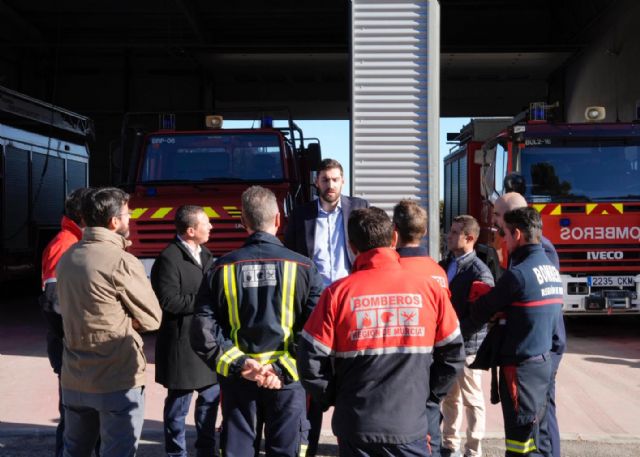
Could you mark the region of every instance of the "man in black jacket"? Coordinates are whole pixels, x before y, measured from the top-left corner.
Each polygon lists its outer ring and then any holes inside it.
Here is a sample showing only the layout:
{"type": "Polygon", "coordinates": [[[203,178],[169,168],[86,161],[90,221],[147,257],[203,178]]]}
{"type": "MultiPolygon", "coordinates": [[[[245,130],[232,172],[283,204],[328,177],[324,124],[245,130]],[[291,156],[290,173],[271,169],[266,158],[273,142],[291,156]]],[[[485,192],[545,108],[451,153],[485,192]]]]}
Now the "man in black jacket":
{"type": "Polygon", "coordinates": [[[479,236],[480,228],[476,219],[469,215],[461,215],[454,218],[447,237],[449,255],[441,264],[447,273],[452,302],[458,317],[464,342],[466,359],[464,368],[458,377],[456,383],[446,396],[442,404],[443,416],[443,427],[441,456],[446,457],[460,455],[462,416],[463,408],[466,414],[467,426],[464,456],[478,456],[482,455],[481,444],[485,429],[485,405],[482,387],[482,371],[469,368],[487,332],[486,324],[477,327],[471,320],[469,314],[469,296],[472,284],[479,281],[491,287],[495,286],[493,277],[488,267],[477,256],[474,250],[474,246],[479,236]]]}
{"type": "Polygon", "coordinates": [[[151,283],[164,312],[156,344],[156,381],[168,389],[163,414],[166,452],[170,456],[187,457],[185,437],[185,418],[188,412],[193,391],[199,392],[194,413],[197,435],[195,445],[198,457],[211,457],[216,455],[215,425],[219,400],[219,386],[216,381],[215,371],[196,354],[190,345],[189,333],[194,311],[196,296],[203,279],[203,272],[208,270],[212,262],[212,254],[203,244],[208,241],[212,226],[202,207],[188,205],[178,208],[175,218],[177,238],[166,247],[154,264],[151,273],[151,283]]]}
{"type": "Polygon", "coordinates": [[[305,393],[300,383],[296,365],[297,346],[302,326],[316,304],[322,290],[322,281],[313,263],[307,258],[285,248],[275,235],[280,224],[280,215],[275,195],[269,190],[256,185],[242,193],[242,221],[249,235],[243,247],[220,258],[210,271],[198,297],[198,303],[191,331],[191,341],[194,348],[207,364],[216,368],[223,392],[222,401],[223,420],[221,442],[226,457],[246,457],[254,454],[254,441],[256,434],[256,413],[261,410],[265,426],[266,455],[280,455],[287,456],[304,455],[308,427],[305,415],[305,393]]]}

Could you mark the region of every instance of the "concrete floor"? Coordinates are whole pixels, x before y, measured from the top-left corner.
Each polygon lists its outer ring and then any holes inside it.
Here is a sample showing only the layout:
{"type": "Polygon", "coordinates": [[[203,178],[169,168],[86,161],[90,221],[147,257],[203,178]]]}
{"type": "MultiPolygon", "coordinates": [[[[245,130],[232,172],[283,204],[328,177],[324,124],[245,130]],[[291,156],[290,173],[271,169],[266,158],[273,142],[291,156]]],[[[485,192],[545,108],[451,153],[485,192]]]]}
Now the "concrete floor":
{"type": "MultiPolygon", "coordinates": [[[[584,319],[571,319],[566,322],[569,338],[568,350],[561,365],[557,382],[558,414],[566,456],[600,456],[619,455],[640,456],[640,349],[640,318],[609,317],[584,319]]],[[[46,357],[44,336],[45,328],[34,299],[14,291],[0,298],[0,383],[3,393],[0,403],[0,456],[38,456],[41,448],[44,456],[50,447],[57,420],[57,381],[46,357]]],[[[154,335],[145,335],[145,350],[148,360],[144,439],[139,452],[140,456],[162,455],[161,437],[162,409],[165,392],[164,388],[154,382],[154,335]]],[[[487,438],[485,445],[485,456],[502,455],[502,423],[499,405],[490,405],[487,397],[487,438]]],[[[326,455],[337,455],[330,427],[330,410],[325,416],[322,439],[326,455]]],[[[193,426],[193,420],[189,417],[188,423],[193,426]]],[[[484,385],[489,385],[488,375],[484,385]]]]}

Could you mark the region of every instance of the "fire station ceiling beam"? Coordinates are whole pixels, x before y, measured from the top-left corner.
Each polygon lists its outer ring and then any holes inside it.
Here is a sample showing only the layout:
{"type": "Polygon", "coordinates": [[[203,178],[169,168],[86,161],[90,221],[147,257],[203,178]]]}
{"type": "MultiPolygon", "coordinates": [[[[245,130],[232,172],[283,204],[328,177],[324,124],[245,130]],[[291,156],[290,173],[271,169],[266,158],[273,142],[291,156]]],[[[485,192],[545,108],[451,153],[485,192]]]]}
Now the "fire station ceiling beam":
{"type": "Polygon", "coordinates": [[[196,36],[201,44],[207,44],[211,41],[206,28],[201,18],[200,12],[196,10],[194,3],[190,0],[176,0],[177,5],[182,11],[193,32],[196,36]]]}
{"type": "MultiPolygon", "coordinates": [[[[43,34],[29,21],[2,0],[0,0],[0,15],[3,19],[2,31],[9,29],[10,33],[3,32],[8,42],[12,38],[17,41],[28,39],[33,47],[44,47],[46,44],[46,40],[43,34]]],[[[15,45],[15,43],[10,44],[15,45]]]]}

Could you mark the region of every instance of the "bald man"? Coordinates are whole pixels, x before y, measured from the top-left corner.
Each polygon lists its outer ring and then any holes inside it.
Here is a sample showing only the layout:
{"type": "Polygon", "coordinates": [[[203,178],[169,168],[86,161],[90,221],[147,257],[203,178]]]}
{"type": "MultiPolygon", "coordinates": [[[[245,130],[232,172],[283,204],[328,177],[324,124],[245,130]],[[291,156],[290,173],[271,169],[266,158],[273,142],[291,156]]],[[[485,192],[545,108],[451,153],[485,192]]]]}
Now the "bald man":
{"type": "MultiPolygon", "coordinates": [[[[566,333],[562,315],[554,332],[551,352],[552,364],[552,371],[549,391],[547,397],[547,408],[545,417],[540,426],[540,438],[553,457],[561,457],[559,428],[556,415],[555,390],[555,378],[566,344],[566,333]]],[[[502,236],[504,236],[504,214],[509,211],[528,206],[524,197],[516,192],[507,192],[494,202],[493,221],[502,236]]],[[[549,261],[559,270],[560,268],[558,255],[551,241],[542,235],[541,244],[549,261]]]]}

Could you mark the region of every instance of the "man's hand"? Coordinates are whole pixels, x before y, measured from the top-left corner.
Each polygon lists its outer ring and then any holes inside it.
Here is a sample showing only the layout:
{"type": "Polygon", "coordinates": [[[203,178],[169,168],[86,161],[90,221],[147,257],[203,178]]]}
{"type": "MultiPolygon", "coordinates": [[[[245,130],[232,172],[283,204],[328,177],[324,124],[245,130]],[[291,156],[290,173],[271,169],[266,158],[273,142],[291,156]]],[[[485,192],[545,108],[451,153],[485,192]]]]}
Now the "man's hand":
{"type": "Polygon", "coordinates": [[[247,358],[244,363],[242,368],[241,375],[246,379],[251,381],[258,382],[258,379],[263,379],[266,373],[264,367],[257,361],[251,358],[247,358]]]}
{"type": "Polygon", "coordinates": [[[282,381],[276,373],[271,364],[268,364],[263,367],[265,374],[261,379],[257,379],[258,386],[270,389],[280,389],[282,386],[282,381]]]}
{"type": "Polygon", "coordinates": [[[241,374],[245,379],[256,382],[260,388],[261,387],[271,389],[280,389],[282,386],[282,382],[274,370],[272,364],[262,365],[256,360],[249,358],[245,360],[241,374]]]}

